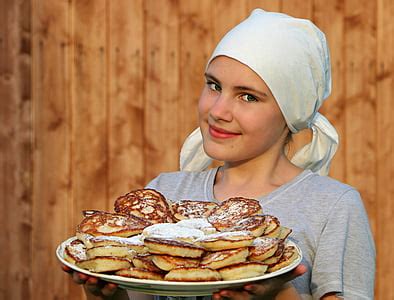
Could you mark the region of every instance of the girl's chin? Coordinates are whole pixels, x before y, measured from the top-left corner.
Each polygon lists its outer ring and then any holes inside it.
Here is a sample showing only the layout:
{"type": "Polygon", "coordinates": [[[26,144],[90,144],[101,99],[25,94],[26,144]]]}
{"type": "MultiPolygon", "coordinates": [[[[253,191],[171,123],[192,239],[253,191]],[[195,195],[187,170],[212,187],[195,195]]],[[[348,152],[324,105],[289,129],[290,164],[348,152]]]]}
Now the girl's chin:
{"type": "Polygon", "coordinates": [[[236,153],[230,153],[232,152],[228,150],[230,149],[218,149],[218,147],[209,147],[204,145],[204,150],[207,155],[211,158],[218,161],[224,161],[222,162],[232,161],[236,161],[239,159],[236,159],[238,155],[233,155],[236,153]]]}

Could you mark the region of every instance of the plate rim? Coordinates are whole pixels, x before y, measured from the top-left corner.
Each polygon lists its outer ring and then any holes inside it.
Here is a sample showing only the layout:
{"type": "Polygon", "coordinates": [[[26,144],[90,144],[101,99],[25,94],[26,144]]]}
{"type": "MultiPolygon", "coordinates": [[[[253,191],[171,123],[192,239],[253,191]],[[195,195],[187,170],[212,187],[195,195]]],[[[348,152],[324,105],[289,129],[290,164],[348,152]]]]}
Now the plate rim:
{"type": "MultiPolygon", "coordinates": [[[[233,286],[239,286],[248,283],[267,279],[281,275],[290,271],[300,264],[303,258],[302,252],[298,245],[290,239],[286,240],[286,245],[293,246],[297,249],[299,255],[297,259],[288,266],[271,273],[266,273],[260,276],[234,280],[187,282],[142,279],[132,278],[100,273],[96,273],[80,268],[64,259],[64,251],[66,246],[78,237],[74,236],[65,240],[58,245],[56,249],[56,255],[59,261],[63,264],[78,272],[91,276],[99,278],[105,281],[112,282],[132,291],[134,286],[136,291],[142,292],[141,285],[147,285],[152,292],[162,291],[163,288],[181,288],[183,291],[185,287],[194,288],[198,287],[198,294],[193,294],[194,295],[202,295],[202,293],[206,292],[204,295],[212,294],[212,290],[215,289],[227,288],[233,286]]],[[[185,295],[189,296],[193,295],[189,292],[185,291],[185,295]]],[[[149,291],[144,291],[145,293],[149,293],[149,291]]],[[[157,295],[157,293],[152,293],[157,295]]]]}

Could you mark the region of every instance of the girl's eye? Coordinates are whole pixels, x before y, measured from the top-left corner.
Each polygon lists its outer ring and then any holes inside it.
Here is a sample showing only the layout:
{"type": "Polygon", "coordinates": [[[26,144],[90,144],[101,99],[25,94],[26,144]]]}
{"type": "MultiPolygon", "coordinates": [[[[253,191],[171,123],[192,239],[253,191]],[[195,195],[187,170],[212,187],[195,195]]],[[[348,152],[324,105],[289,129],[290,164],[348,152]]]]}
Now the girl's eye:
{"type": "Polygon", "coordinates": [[[207,86],[212,90],[215,91],[219,91],[220,93],[221,89],[221,88],[217,83],[213,82],[207,82],[207,86]]]}
{"type": "Polygon", "coordinates": [[[258,99],[252,95],[248,94],[245,94],[241,96],[241,99],[245,101],[246,102],[254,102],[258,101],[258,99]]]}

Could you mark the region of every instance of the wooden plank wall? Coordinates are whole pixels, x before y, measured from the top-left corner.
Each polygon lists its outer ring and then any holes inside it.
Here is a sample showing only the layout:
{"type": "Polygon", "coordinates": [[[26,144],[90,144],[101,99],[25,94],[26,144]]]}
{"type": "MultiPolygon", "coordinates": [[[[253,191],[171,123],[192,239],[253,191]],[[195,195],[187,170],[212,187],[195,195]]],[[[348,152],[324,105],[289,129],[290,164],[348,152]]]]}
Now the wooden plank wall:
{"type": "MultiPolygon", "coordinates": [[[[1,0],[0,5],[0,173],[1,217],[0,254],[2,269],[0,273],[0,299],[83,299],[82,291],[61,272],[54,253],[57,244],[72,234],[82,209],[110,209],[115,198],[133,188],[140,188],[158,173],[178,169],[178,152],[183,139],[196,125],[197,116],[195,108],[203,82],[202,74],[207,60],[215,44],[225,32],[242,19],[256,6],[311,19],[325,32],[330,43],[333,68],[333,94],[321,109],[339,131],[341,144],[332,166],[331,176],[355,186],[361,193],[368,212],[377,246],[378,262],[376,288],[376,299],[394,299],[394,274],[393,241],[394,159],[393,149],[394,137],[394,67],[393,63],[394,33],[394,2],[390,0],[214,0],[58,0],[1,0]]],[[[306,142],[310,135],[306,132],[295,139],[295,148],[306,142]]]]}

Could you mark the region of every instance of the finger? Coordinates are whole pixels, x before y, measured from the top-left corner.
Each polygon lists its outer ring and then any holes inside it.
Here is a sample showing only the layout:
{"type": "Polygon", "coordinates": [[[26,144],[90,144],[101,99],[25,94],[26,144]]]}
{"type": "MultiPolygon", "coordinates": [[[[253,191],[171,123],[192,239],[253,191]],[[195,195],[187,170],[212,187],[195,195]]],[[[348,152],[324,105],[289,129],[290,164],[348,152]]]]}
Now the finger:
{"type": "Polygon", "coordinates": [[[63,271],[70,274],[73,273],[73,270],[69,267],[65,265],[62,265],[61,267],[63,271]]]}
{"type": "Polygon", "coordinates": [[[248,284],[244,286],[244,289],[250,293],[256,295],[262,295],[270,293],[272,293],[279,290],[286,282],[290,281],[303,274],[307,271],[307,269],[304,265],[300,265],[290,272],[280,276],[276,278],[271,279],[265,282],[260,282],[256,284],[248,284]]]}
{"type": "Polygon", "coordinates": [[[84,284],[88,278],[87,277],[87,276],[81,273],[75,272],[73,272],[72,277],[75,283],[76,282],[78,284],[84,284]]]}
{"type": "Polygon", "coordinates": [[[101,294],[101,287],[98,279],[99,278],[91,277],[86,281],[85,285],[86,289],[92,294],[98,296],[101,294]]]}
{"type": "Polygon", "coordinates": [[[299,265],[293,270],[293,274],[297,275],[295,276],[297,277],[302,275],[307,272],[308,269],[307,268],[305,265],[299,264],[301,265],[299,265]]]}
{"type": "Polygon", "coordinates": [[[307,267],[303,265],[298,265],[297,267],[290,272],[284,274],[278,277],[283,283],[290,281],[302,275],[307,271],[307,267]]]}
{"type": "Polygon", "coordinates": [[[99,282],[99,279],[95,277],[89,277],[87,281],[86,282],[87,286],[88,285],[94,286],[92,285],[98,286],[99,282]]]}
{"type": "MultiPolygon", "coordinates": [[[[263,295],[267,294],[270,290],[273,290],[272,284],[273,286],[272,280],[269,286],[269,287],[263,283],[261,284],[253,284],[245,285],[244,288],[246,291],[254,295],[263,295]]],[[[276,284],[275,285],[276,287],[276,284]]]]}
{"type": "Polygon", "coordinates": [[[213,300],[220,300],[221,298],[220,293],[218,292],[215,293],[214,292],[212,296],[213,300]]]}
{"type": "Polygon", "coordinates": [[[115,294],[118,289],[118,286],[115,284],[111,283],[107,283],[101,291],[104,296],[111,296],[115,294]]]}
{"type": "Polygon", "coordinates": [[[219,293],[221,297],[221,298],[225,298],[235,300],[248,300],[250,299],[250,295],[249,293],[245,291],[227,290],[221,290],[219,293]]]}

